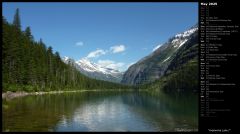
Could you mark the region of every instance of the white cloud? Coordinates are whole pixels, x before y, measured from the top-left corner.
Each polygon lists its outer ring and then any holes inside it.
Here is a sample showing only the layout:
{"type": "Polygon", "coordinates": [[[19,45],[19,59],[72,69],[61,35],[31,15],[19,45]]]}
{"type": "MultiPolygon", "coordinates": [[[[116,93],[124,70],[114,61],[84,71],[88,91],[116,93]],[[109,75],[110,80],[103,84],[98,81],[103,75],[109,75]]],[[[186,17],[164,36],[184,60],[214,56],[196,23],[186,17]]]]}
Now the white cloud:
{"type": "Polygon", "coordinates": [[[117,62],[119,63],[114,63],[107,66],[109,68],[120,70],[121,70],[121,69],[125,64],[121,62],[117,62]]]}
{"type": "Polygon", "coordinates": [[[98,60],[98,64],[104,67],[105,67],[113,63],[114,63],[114,61],[108,60],[98,60]]]}
{"type": "Polygon", "coordinates": [[[125,51],[125,46],[123,45],[117,45],[119,46],[114,46],[110,47],[110,51],[113,53],[117,53],[125,51]]]}
{"type": "Polygon", "coordinates": [[[79,41],[81,42],[78,42],[74,45],[79,46],[83,46],[84,45],[83,42],[79,41]]]}
{"type": "Polygon", "coordinates": [[[93,51],[88,54],[86,58],[93,58],[98,57],[102,55],[105,55],[107,52],[101,49],[96,49],[98,50],[93,51]]]}
{"type": "Polygon", "coordinates": [[[154,47],[152,51],[158,50],[157,49],[161,46],[163,45],[161,44],[157,45],[156,47],[154,47]]]}
{"type": "Polygon", "coordinates": [[[113,60],[98,60],[98,64],[101,66],[114,69],[118,70],[122,70],[122,68],[125,64],[126,63],[111,61],[113,60]]]}

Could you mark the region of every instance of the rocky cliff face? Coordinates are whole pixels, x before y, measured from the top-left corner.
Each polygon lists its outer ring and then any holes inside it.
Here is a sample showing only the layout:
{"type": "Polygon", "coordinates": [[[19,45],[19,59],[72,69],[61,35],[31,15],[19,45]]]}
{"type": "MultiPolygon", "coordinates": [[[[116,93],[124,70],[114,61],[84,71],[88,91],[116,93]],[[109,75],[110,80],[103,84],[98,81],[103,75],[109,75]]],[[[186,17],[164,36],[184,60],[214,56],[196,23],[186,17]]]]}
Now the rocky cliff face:
{"type": "Polygon", "coordinates": [[[171,38],[159,48],[149,55],[145,57],[133,65],[129,67],[129,68],[124,74],[121,82],[125,84],[134,85],[146,84],[147,83],[152,82],[160,78],[166,74],[169,73],[176,68],[186,63],[192,59],[197,57],[198,39],[198,29],[196,25],[188,30],[182,33],[178,34],[171,38]]]}

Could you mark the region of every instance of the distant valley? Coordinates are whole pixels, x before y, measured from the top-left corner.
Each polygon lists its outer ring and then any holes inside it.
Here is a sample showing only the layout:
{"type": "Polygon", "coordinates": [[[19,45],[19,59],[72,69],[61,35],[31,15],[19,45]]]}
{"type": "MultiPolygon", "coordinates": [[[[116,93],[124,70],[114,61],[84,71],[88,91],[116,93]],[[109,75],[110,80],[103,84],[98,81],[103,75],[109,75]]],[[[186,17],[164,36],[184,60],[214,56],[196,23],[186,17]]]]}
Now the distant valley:
{"type": "Polygon", "coordinates": [[[73,64],[76,68],[78,70],[83,74],[91,78],[113,82],[120,83],[123,75],[123,72],[121,72],[117,70],[110,68],[104,67],[95,63],[92,62],[86,58],[83,58],[77,61],[74,60],[68,57],[65,57],[62,59],[64,63],[69,64],[73,64]]]}

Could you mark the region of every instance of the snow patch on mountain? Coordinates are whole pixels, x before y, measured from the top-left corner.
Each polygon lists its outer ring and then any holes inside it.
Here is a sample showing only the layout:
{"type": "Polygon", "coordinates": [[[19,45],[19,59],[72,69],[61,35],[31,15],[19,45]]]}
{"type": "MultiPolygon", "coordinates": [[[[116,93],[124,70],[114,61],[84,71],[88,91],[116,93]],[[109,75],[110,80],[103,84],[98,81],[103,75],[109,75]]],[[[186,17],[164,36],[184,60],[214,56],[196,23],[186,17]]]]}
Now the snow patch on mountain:
{"type": "Polygon", "coordinates": [[[170,60],[168,59],[172,56],[167,57],[166,59],[164,59],[162,63],[166,62],[168,60],[170,60]]]}
{"type": "Polygon", "coordinates": [[[82,73],[87,76],[93,78],[97,79],[110,81],[113,82],[120,82],[123,74],[124,73],[117,70],[110,68],[104,67],[98,64],[92,62],[86,58],[83,58],[77,61],[74,61],[74,60],[70,58],[65,56],[64,58],[63,56],[63,61],[67,64],[69,64],[69,62],[73,63],[76,68],[77,69],[82,73]]]}
{"type": "Polygon", "coordinates": [[[186,39],[182,42],[181,43],[178,47],[179,48],[188,41],[186,40],[188,39],[186,39]]]}
{"type": "Polygon", "coordinates": [[[178,49],[179,48],[187,42],[191,34],[192,34],[198,30],[198,29],[199,28],[195,27],[193,28],[192,28],[186,31],[175,35],[171,42],[173,45],[173,47],[178,49]]]}
{"type": "Polygon", "coordinates": [[[184,37],[184,38],[189,36],[194,33],[194,32],[198,30],[198,28],[194,27],[196,28],[192,28],[182,33],[178,34],[175,35],[176,38],[184,37]]]}

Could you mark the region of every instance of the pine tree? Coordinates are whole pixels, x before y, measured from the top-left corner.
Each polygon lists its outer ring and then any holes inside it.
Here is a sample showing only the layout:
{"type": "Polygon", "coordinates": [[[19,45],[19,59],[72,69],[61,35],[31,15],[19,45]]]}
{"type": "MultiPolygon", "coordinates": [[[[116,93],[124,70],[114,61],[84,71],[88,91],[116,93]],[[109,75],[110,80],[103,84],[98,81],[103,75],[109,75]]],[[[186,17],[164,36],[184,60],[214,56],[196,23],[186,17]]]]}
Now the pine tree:
{"type": "Polygon", "coordinates": [[[13,25],[7,22],[3,16],[2,19],[2,67],[3,87],[3,91],[9,91],[7,90],[15,91],[19,90],[36,91],[56,90],[69,89],[79,89],[77,90],[86,89],[98,89],[105,88],[109,89],[114,88],[121,87],[120,85],[111,83],[109,82],[101,81],[89,78],[83,75],[77,70],[72,62],[66,64],[62,61],[59,53],[57,52],[53,53],[52,47],[46,47],[41,38],[40,41],[34,41],[31,31],[30,27],[26,27],[25,31],[21,31],[21,27],[19,14],[19,10],[17,8],[13,23],[13,25]]]}
{"type": "Polygon", "coordinates": [[[31,28],[29,26],[25,29],[25,33],[24,31],[26,37],[30,40],[33,41],[33,37],[31,33],[31,28]]]}
{"type": "Polygon", "coordinates": [[[17,7],[15,14],[13,22],[13,25],[19,29],[21,29],[21,24],[20,17],[19,10],[17,7]]]}

